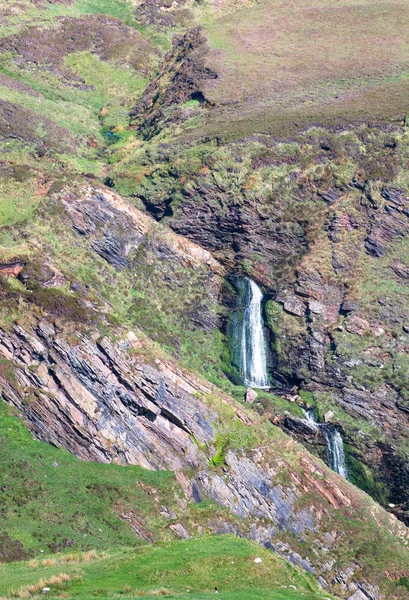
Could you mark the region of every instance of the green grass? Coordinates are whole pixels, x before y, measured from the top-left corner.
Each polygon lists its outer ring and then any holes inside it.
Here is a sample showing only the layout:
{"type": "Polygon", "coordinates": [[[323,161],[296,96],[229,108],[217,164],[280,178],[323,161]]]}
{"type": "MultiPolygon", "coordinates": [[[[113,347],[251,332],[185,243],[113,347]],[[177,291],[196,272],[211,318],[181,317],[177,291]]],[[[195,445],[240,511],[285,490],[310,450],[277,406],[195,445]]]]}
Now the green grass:
{"type": "Polygon", "coordinates": [[[0,594],[8,595],[11,589],[17,590],[36,583],[42,578],[46,580],[62,572],[70,576],[71,580],[64,584],[53,586],[47,597],[57,599],[63,590],[66,597],[75,600],[86,600],[92,597],[129,598],[162,595],[171,598],[189,598],[206,599],[214,598],[214,587],[219,589],[218,598],[237,599],[259,598],[276,600],[297,599],[316,600],[329,597],[327,593],[319,592],[317,584],[313,579],[273,553],[249,541],[227,536],[216,536],[153,545],[136,550],[128,549],[114,550],[108,556],[77,564],[45,567],[30,568],[27,563],[0,566],[0,594]],[[254,564],[255,557],[263,559],[261,564],[254,564]],[[167,588],[168,593],[154,593],[167,588]]]}
{"type": "Polygon", "coordinates": [[[149,593],[164,587],[170,590],[170,598],[209,598],[216,585],[222,598],[245,598],[254,591],[254,598],[271,598],[277,600],[304,598],[315,600],[323,597],[313,579],[274,554],[249,541],[227,536],[192,539],[182,542],[158,543],[150,546],[133,532],[127,522],[117,517],[119,512],[133,512],[154,540],[171,540],[175,535],[168,529],[169,521],[158,513],[162,503],[179,514],[178,520],[192,530],[198,522],[206,526],[206,520],[227,513],[222,508],[207,500],[198,505],[192,505],[182,513],[177,500],[180,492],[172,473],[147,471],[138,467],[97,464],[80,461],[64,450],[53,447],[33,439],[22,422],[5,403],[0,402],[0,446],[2,450],[2,467],[0,478],[2,493],[2,530],[15,545],[13,554],[5,555],[5,539],[0,536],[0,560],[16,560],[30,556],[37,558],[33,561],[0,565],[0,595],[6,596],[42,579],[46,581],[62,572],[69,575],[70,581],[53,587],[48,597],[53,598],[64,592],[72,599],[84,600],[92,596],[115,597],[119,592],[123,598],[133,598],[136,591],[149,593]],[[257,566],[253,561],[256,556],[262,557],[263,563],[257,566]],[[70,555],[50,554],[61,549],[70,555]],[[91,549],[96,551],[90,555],[80,554],[91,549]],[[297,592],[290,588],[285,586],[296,585],[297,592]]]}
{"type": "Polygon", "coordinates": [[[129,121],[127,109],[124,105],[125,98],[128,102],[135,100],[135,94],[141,91],[147,81],[136,74],[133,70],[104,62],[90,52],[85,52],[67,55],[65,62],[67,66],[80,75],[93,89],[79,90],[62,83],[60,78],[50,73],[45,72],[40,69],[27,71],[22,75],[12,62],[3,66],[3,72],[27,85],[40,94],[38,97],[4,87],[1,88],[3,99],[24,106],[49,119],[79,136],[92,135],[100,137],[101,124],[99,118],[99,111],[108,105],[107,113],[108,125],[113,126],[127,126],[129,121]]]}
{"type": "Polygon", "coordinates": [[[40,197],[35,195],[32,185],[28,181],[19,182],[12,179],[4,178],[0,180],[0,228],[7,227],[23,222],[28,219],[32,218],[40,202],[40,197]]]}
{"type": "MultiPolygon", "coordinates": [[[[152,472],[133,466],[125,467],[80,461],[63,449],[59,449],[33,439],[21,420],[15,417],[4,402],[0,400],[0,446],[2,450],[0,485],[2,492],[2,532],[6,531],[13,540],[19,540],[28,554],[49,553],[61,547],[75,550],[100,549],[122,545],[139,545],[145,541],[135,534],[128,523],[118,517],[119,513],[133,511],[141,518],[147,531],[151,531],[154,539],[173,538],[172,534],[166,532],[167,521],[159,514],[160,504],[154,501],[155,495],[170,508],[175,509],[176,498],[180,493],[173,475],[167,472],[152,472]]],[[[0,542],[0,561],[4,559],[0,542]]]]}
{"type": "Polygon", "coordinates": [[[209,124],[201,128],[202,132],[224,134],[227,139],[242,137],[256,131],[271,131],[279,135],[290,135],[306,124],[318,123],[327,124],[365,119],[403,118],[406,113],[405,100],[408,88],[407,67],[407,46],[400,41],[408,38],[403,25],[408,15],[405,2],[382,2],[374,3],[369,0],[308,0],[290,7],[282,0],[264,0],[258,4],[209,22],[206,26],[212,51],[207,62],[219,75],[217,84],[205,85],[205,94],[220,107],[212,111],[209,124]]]}

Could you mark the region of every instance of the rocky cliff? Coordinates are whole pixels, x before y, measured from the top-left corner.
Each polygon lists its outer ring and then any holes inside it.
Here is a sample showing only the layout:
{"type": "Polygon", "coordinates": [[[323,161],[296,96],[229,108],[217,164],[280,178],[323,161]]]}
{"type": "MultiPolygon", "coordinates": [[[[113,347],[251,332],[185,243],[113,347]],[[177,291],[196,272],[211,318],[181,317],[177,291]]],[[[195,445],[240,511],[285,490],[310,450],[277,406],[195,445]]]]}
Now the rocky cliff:
{"type": "MultiPolygon", "coordinates": [[[[396,512],[402,520],[406,520],[407,453],[406,449],[407,423],[406,379],[408,374],[406,321],[408,313],[407,296],[407,274],[408,194],[395,183],[405,167],[406,130],[395,128],[370,131],[363,127],[337,132],[322,129],[304,134],[295,142],[249,141],[247,146],[232,144],[208,155],[204,148],[200,168],[183,180],[178,191],[183,199],[169,202],[166,215],[155,208],[154,213],[176,231],[196,241],[213,252],[229,273],[247,273],[264,286],[267,300],[265,315],[270,332],[272,373],[277,382],[306,392],[305,398],[325,411],[336,408],[336,420],[344,430],[350,449],[351,470],[357,469],[355,481],[396,512]],[[357,462],[366,464],[372,473],[368,480],[357,462]]],[[[162,155],[164,164],[173,160],[162,155]]]]}
{"type": "MultiPolygon", "coordinates": [[[[407,598],[408,448],[409,359],[408,247],[409,217],[407,90],[407,45],[403,43],[408,10],[403,2],[308,2],[289,8],[286,2],[173,3],[163,0],[138,3],[114,0],[102,3],[26,1],[0,8],[0,152],[0,384],[2,397],[22,415],[33,436],[70,451],[83,460],[175,471],[188,501],[205,506],[207,497],[218,503],[221,512],[213,519],[197,517],[193,530],[250,537],[311,572],[330,593],[355,600],[407,598]],[[231,276],[252,277],[264,291],[263,312],[273,390],[250,394],[252,405],[245,405],[246,389],[233,377],[228,322],[236,301],[231,276]],[[326,417],[343,432],[350,483],[325,467],[323,439],[302,421],[300,405],[314,406],[320,419],[326,417]],[[399,521],[356,486],[395,514],[399,521]]],[[[190,533],[180,522],[173,534],[187,537],[190,533]]]]}
{"type": "MultiPolygon", "coordinates": [[[[0,352],[2,357],[1,384],[3,397],[22,412],[30,429],[38,438],[66,448],[85,460],[111,461],[154,469],[164,468],[191,473],[190,480],[180,475],[187,497],[199,503],[205,494],[244,520],[242,526],[218,520],[211,525],[215,532],[245,535],[276,551],[320,578],[321,584],[346,598],[360,589],[364,598],[378,598],[388,581],[366,566],[364,558],[353,560],[344,552],[352,541],[353,531],[341,525],[343,519],[361,518],[368,532],[381,524],[386,536],[393,536],[394,551],[399,557],[408,541],[407,529],[369,499],[308,454],[278,430],[260,431],[259,437],[252,440],[255,445],[246,449],[246,432],[240,434],[240,441],[245,447],[241,450],[234,439],[240,431],[261,426],[254,414],[245,412],[222,394],[215,403],[216,390],[166,359],[155,359],[151,364],[140,354],[143,344],[130,331],[124,339],[113,342],[96,334],[82,335],[68,343],[56,329],[39,321],[35,329],[27,332],[15,324],[10,332],[1,331],[0,352]],[[209,461],[228,423],[231,430],[222,470],[212,468],[209,461]]],[[[355,539],[356,552],[366,552],[355,539]]],[[[392,577],[402,576],[403,572],[396,571],[392,577]]]]}

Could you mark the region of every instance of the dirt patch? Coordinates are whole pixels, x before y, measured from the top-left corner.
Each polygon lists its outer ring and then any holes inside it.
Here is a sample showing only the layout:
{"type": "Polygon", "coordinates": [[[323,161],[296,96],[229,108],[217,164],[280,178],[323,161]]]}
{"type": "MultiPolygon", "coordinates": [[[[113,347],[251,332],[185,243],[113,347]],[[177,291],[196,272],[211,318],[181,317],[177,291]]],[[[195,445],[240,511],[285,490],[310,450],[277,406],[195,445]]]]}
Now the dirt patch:
{"type": "Polygon", "coordinates": [[[0,562],[10,562],[27,560],[31,556],[24,548],[23,544],[18,540],[14,540],[7,534],[3,532],[0,536],[0,562]]]}

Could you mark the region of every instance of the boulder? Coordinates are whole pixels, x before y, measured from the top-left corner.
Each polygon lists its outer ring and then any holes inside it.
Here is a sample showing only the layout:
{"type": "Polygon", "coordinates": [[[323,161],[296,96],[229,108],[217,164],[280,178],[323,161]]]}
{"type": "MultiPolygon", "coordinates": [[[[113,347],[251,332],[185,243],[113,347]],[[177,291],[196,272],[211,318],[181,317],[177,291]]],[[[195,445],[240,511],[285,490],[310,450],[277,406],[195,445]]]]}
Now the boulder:
{"type": "Polygon", "coordinates": [[[286,312],[293,315],[301,317],[305,315],[305,306],[303,302],[295,296],[291,296],[284,301],[283,307],[286,312]]]}
{"type": "Polygon", "coordinates": [[[327,423],[331,421],[334,416],[334,412],[331,410],[330,410],[326,412],[324,416],[324,422],[327,423]]]}
{"type": "Polygon", "coordinates": [[[245,401],[248,403],[252,403],[256,399],[258,395],[256,391],[251,388],[248,388],[246,392],[245,401]]]}
{"type": "Polygon", "coordinates": [[[350,333],[362,336],[369,330],[370,326],[367,320],[357,316],[351,316],[345,323],[345,329],[350,333]]]}

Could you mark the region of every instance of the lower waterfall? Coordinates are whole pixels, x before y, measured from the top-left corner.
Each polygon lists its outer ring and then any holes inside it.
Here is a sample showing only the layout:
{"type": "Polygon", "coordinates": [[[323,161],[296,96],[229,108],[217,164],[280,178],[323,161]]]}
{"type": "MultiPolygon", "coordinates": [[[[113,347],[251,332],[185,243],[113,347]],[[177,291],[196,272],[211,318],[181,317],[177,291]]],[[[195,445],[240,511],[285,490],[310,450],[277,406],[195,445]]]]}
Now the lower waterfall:
{"type": "Polygon", "coordinates": [[[257,388],[269,388],[269,378],[267,368],[267,354],[265,344],[262,311],[262,301],[263,295],[256,283],[247,278],[236,278],[235,285],[239,293],[239,303],[237,311],[233,315],[231,324],[233,347],[233,361],[241,374],[244,385],[257,388]]]}
{"type": "Polygon", "coordinates": [[[303,409],[305,417],[310,421],[313,422],[319,426],[321,430],[326,443],[327,458],[329,467],[338,474],[348,480],[348,471],[346,465],[344,447],[342,437],[339,431],[335,426],[328,424],[319,422],[314,408],[303,409]]]}

